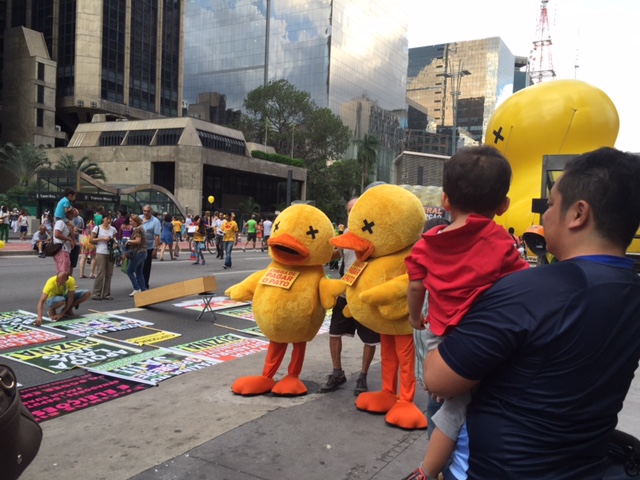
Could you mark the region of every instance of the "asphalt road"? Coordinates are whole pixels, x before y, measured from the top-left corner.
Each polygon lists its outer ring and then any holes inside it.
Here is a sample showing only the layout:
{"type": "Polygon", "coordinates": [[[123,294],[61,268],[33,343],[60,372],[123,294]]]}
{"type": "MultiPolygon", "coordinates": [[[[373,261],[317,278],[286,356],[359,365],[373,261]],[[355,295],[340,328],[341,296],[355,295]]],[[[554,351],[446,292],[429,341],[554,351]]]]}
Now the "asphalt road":
{"type": "MultiPolygon", "coordinates": [[[[266,253],[244,251],[233,252],[233,268],[223,270],[222,261],[205,252],[206,262],[205,266],[194,266],[186,254],[176,261],[153,261],[150,284],[156,287],[202,276],[215,275],[218,285],[217,294],[223,296],[226,288],[242,280],[255,271],[266,267],[270,260],[266,253]]],[[[27,256],[0,256],[0,269],[2,273],[0,287],[0,311],[24,310],[36,313],[38,300],[46,280],[55,274],[55,266],[52,259],[27,256]]],[[[231,332],[212,323],[210,314],[204,315],[200,321],[196,321],[197,311],[172,306],[187,298],[159,304],[134,313],[133,318],[153,322],[155,328],[182,334],[182,336],[162,343],[162,346],[171,346],[231,332]]],[[[135,308],[133,299],[127,295],[133,290],[127,275],[115,268],[111,290],[114,301],[95,301],[90,299],[80,306],[78,313],[83,313],[124,311],[135,308]]],[[[15,370],[19,380],[25,387],[53,381],[53,376],[45,371],[5,359],[1,359],[15,370]]],[[[143,334],[138,329],[108,334],[113,338],[124,339],[143,334]]],[[[75,269],[74,274],[79,288],[92,289],[94,279],[79,279],[79,269],[75,269]]],[[[242,320],[227,317],[219,322],[229,326],[243,328],[242,320]]],[[[55,374],[55,380],[75,376],[78,372],[71,371],[55,374]]]]}

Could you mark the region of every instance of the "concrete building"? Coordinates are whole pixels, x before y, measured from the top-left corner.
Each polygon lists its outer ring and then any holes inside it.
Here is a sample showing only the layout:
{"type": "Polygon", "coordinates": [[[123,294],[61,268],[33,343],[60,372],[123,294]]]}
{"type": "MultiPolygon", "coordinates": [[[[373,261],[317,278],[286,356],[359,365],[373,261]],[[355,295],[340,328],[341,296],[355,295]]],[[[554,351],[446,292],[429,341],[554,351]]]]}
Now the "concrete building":
{"type": "Polygon", "coordinates": [[[133,121],[97,121],[79,125],[66,148],[55,148],[47,151],[50,160],[54,161],[64,154],[71,154],[77,159],[85,155],[104,170],[110,185],[125,186],[152,184],[164,188],[177,199],[183,211],[200,214],[204,210],[237,210],[239,204],[251,197],[260,205],[263,212],[274,212],[285,207],[287,198],[287,184],[291,185],[291,200],[306,199],[307,169],[253,158],[241,132],[190,117],[177,118],[133,121]],[[206,200],[211,195],[216,198],[212,205],[206,200]]]}
{"type": "MultiPolygon", "coordinates": [[[[379,153],[383,170],[378,172],[379,177],[388,178],[393,158],[400,152],[399,131],[397,113],[405,110],[408,39],[407,34],[408,13],[405,2],[387,2],[380,0],[311,0],[303,2],[272,0],[267,4],[250,0],[237,0],[233,2],[187,2],[185,15],[184,96],[186,101],[195,103],[199,93],[215,91],[226,96],[226,108],[241,109],[247,93],[269,81],[286,79],[299,90],[308,92],[319,107],[328,108],[351,128],[355,139],[360,139],[366,134],[377,136],[381,146],[379,153]],[[270,12],[265,11],[268,4],[271,8],[270,12]],[[365,115],[374,121],[365,121],[365,115]]],[[[355,146],[345,157],[356,158],[355,146]]]]}
{"type": "MultiPolygon", "coordinates": [[[[34,74],[7,68],[7,56],[32,55],[54,61],[56,69],[55,125],[70,138],[78,124],[90,122],[94,114],[107,114],[129,119],[143,119],[181,115],[182,97],[182,56],[184,0],[2,0],[6,7],[5,56],[3,98],[8,99],[8,93],[31,81],[34,74]],[[30,48],[16,53],[9,50],[9,36],[22,35],[30,48]],[[45,58],[41,48],[35,51],[34,34],[26,33],[28,29],[41,34],[48,54],[45,58]],[[13,29],[21,27],[23,33],[14,34],[13,29]]],[[[3,141],[16,141],[3,132],[3,141]]],[[[28,143],[38,143],[37,132],[28,143]]],[[[3,124],[13,118],[3,114],[3,124]]]]}
{"type": "MultiPolygon", "coordinates": [[[[489,119],[495,110],[498,101],[530,83],[525,72],[519,71],[526,66],[526,58],[514,56],[499,37],[420,47],[409,49],[409,62],[407,87],[408,129],[446,135],[449,140],[449,148],[446,153],[450,155],[454,123],[456,127],[456,144],[460,147],[470,142],[458,142],[461,138],[457,129],[464,129],[475,142],[481,143],[489,119]]],[[[420,136],[408,131],[404,134],[416,138],[420,136]]],[[[433,153],[445,153],[439,150],[433,153]]]]}

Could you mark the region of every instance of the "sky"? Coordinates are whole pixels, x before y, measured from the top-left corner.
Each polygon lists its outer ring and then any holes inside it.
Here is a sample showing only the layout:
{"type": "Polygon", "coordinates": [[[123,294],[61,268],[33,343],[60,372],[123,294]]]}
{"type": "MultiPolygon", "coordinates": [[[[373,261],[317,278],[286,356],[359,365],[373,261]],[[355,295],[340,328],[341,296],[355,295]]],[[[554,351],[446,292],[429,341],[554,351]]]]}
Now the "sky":
{"type": "MultiPolygon", "coordinates": [[[[620,128],[615,147],[625,151],[640,152],[640,136],[636,131],[640,124],[638,113],[640,109],[640,63],[636,60],[640,43],[638,35],[640,12],[640,2],[636,0],[549,0],[547,5],[550,35],[553,43],[551,50],[556,79],[579,79],[601,89],[612,99],[620,118],[620,128]]],[[[450,0],[444,1],[424,0],[409,0],[411,11],[408,40],[410,48],[458,41],[471,40],[499,36],[515,56],[529,56],[536,38],[541,6],[541,0],[514,0],[498,2],[471,0],[450,0]]]]}

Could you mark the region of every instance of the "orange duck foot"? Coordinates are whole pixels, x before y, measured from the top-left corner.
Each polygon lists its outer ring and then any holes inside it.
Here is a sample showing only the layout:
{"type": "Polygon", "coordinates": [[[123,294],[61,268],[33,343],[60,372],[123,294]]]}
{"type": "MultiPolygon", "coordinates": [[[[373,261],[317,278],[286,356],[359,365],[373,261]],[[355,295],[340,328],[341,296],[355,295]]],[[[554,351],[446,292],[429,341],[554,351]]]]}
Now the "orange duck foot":
{"type": "Polygon", "coordinates": [[[386,413],[391,410],[393,406],[397,404],[398,400],[397,395],[384,391],[380,391],[376,392],[365,392],[360,394],[355,401],[355,404],[358,409],[374,413],[380,413],[378,414],[386,413]]]}
{"type": "Polygon", "coordinates": [[[287,375],[275,384],[275,385],[271,390],[272,394],[283,396],[298,396],[307,394],[308,390],[299,378],[291,375],[287,375]]]}
{"type": "Polygon", "coordinates": [[[273,388],[276,382],[271,378],[267,378],[263,376],[245,376],[247,377],[242,377],[235,380],[231,387],[233,393],[246,396],[259,395],[270,392],[273,388]]]}
{"type": "Polygon", "coordinates": [[[389,424],[408,430],[425,429],[427,428],[427,421],[425,415],[417,407],[413,402],[399,401],[390,409],[385,417],[385,421],[389,424]]]}

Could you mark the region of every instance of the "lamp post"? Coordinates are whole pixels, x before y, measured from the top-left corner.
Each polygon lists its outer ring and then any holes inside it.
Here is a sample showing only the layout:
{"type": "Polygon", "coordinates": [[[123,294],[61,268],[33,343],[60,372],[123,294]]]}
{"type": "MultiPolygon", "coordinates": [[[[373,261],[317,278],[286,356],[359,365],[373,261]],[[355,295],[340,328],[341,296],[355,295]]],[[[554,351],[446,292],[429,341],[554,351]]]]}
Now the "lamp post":
{"type": "Polygon", "coordinates": [[[453,115],[452,138],[451,156],[455,154],[457,149],[457,106],[460,93],[460,88],[462,77],[471,75],[470,71],[463,69],[463,63],[460,59],[457,70],[452,67],[450,72],[442,74],[440,75],[450,79],[451,83],[452,111],[453,115]]]}

